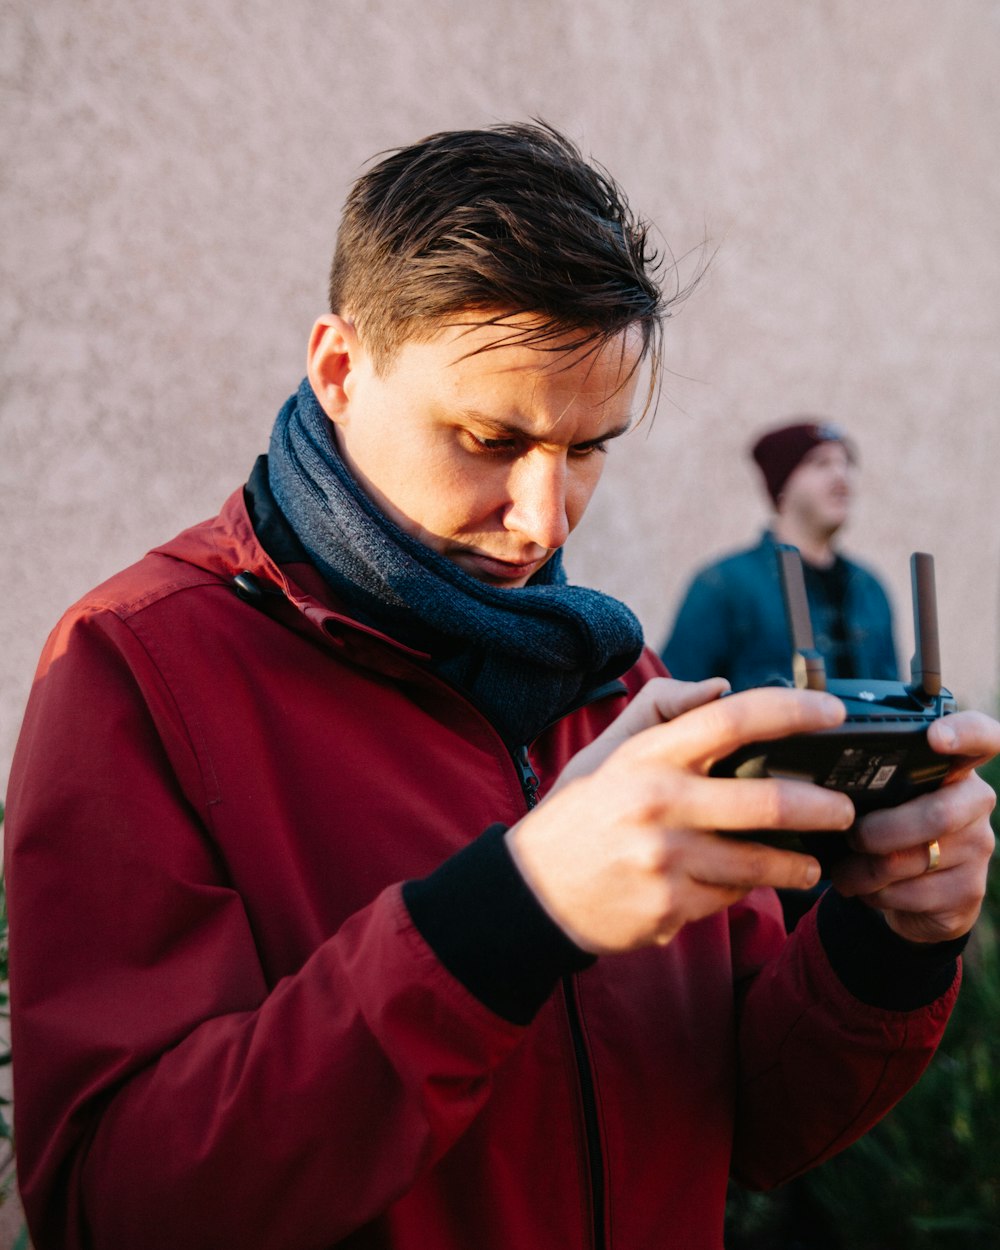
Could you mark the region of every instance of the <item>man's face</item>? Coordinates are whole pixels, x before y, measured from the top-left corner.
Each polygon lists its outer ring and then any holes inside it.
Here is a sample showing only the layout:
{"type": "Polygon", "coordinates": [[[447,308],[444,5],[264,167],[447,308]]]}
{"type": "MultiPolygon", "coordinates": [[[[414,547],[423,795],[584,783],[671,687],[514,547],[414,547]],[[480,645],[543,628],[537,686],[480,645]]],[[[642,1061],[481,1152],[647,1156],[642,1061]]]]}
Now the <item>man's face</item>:
{"type": "Polygon", "coordinates": [[[587,360],[578,352],[545,352],[526,346],[495,346],[509,331],[471,314],[472,329],[447,327],[428,341],[407,341],[380,376],[349,323],[333,319],[353,345],[333,402],[330,390],[316,392],[333,422],[339,447],[363,489],[400,528],[480,580],[501,587],[521,587],[560,548],[581,518],[600,477],[608,443],[628,428],[636,383],[634,366],[640,350],[639,333],[625,334],[587,360]]]}
{"type": "Polygon", "coordinates": [[[784,516],[790,517],[815,532],[831,536],[847,521],[852,496],[853,468],[845,447],[841,442],[831,441],[819,444],[808,452],[786,481],[779,499],[779,511],[784,516]]]}

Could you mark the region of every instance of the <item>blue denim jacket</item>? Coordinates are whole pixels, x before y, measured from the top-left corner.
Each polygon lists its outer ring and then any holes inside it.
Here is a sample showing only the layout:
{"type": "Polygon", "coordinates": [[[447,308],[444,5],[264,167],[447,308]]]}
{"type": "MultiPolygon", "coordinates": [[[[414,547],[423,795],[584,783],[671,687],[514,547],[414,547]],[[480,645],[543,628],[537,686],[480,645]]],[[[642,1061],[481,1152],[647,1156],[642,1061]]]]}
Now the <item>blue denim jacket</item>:
{"type": "MultiPolygon", "coordinates": [[[[723,558],[697,572],[679,609],[673,631],[661,653],[668,670],[677,678],[695,680],[718,675],[728,678],[734,690],[792,680],[791,645],[772,534],[766,531],[758,545],[723,558]]],[[[899,676],[890,603],[879,581],[864,568],[848,560],[848,581],[845,611],[848,633],[847,646],[859,677],[894,680],[899,676]]],[[[816,648],[828,658],[832,647],[829,611],[811,601],[810,610],[816,648]]]]}

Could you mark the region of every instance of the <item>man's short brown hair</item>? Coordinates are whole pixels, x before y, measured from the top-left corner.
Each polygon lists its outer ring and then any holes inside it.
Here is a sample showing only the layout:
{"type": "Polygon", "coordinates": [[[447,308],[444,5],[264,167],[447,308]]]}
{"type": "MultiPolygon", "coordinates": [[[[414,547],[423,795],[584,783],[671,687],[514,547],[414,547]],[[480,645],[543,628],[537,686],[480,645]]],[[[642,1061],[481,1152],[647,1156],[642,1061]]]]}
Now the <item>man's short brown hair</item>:
{"type": "Polygon", "coordinates": [[[429,338],[461,312],[491,313],[502,326],[523,314],[505,342],[525,343],[543,350],[565,350],[568,343],[593,351],[632,326],[643,335],[642,358],[650,357],[656,376],[665,303],[658,280],[659,256],[648,240],[648,225],[634,217],[620,188],[603,168],[585,160],[575,145],[547,124],[533,123],[439,133],[389,153],[359,178],[347,198],[330,276],[330,311],[351,317],[377,368],[386,369],[405,340],[429,338]]]}

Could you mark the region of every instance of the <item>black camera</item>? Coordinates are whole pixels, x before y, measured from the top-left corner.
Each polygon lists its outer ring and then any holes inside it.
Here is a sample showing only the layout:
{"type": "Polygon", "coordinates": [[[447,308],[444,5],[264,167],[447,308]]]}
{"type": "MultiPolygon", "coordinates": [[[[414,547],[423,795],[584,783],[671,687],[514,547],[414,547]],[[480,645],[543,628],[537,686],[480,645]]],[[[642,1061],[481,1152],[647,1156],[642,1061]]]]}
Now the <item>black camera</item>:
{"type": "Polygon", "coordinates": [[[934,720],[958,709],[953,695],[942,687],[933,556],[916,552],[911,558],[915,644],[910,683],[826,678],[823,659],[815,649],[800,555],[796,547],[778,546],[778,561],[793,650],[794,685],[799,688],[826,690],[842,699],[847,709],[846,721],[834,728],[746,745],[716,763],[709,772],[711,776],[751,778],[772,777],[804,780],[848,794],[859,816],[878,808],[891,807],[937,787],[949,771],[952,761],[929,748],[926,730],[934,720]]]}

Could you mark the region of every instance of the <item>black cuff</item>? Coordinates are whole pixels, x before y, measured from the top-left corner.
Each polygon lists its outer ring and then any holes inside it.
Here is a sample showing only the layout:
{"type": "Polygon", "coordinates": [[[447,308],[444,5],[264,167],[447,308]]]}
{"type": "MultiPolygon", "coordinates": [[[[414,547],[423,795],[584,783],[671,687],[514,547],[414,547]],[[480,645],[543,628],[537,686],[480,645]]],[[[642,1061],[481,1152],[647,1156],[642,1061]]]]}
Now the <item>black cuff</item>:
{"type": "Polygon", "coordinates": [[[403,884],[403,898],[416,927],[447,969],[488,1008],[514,1024],[528,1025],[562,976],[589,967],[596,958],[576,946],[550,918],[530,890],[511,858],[504,837],[504,825],[491,826],[475,841],[451,857],[429,876],[403,884]]]}
{"type": "Polygon", "coordinates": [[[892,931],[879,913],[855,898],[845,898],[832,888],[827,890],[820,902],[817,914],[818,931],[829,961],[845,987],[859,1000],[871,1006],[896,1011],[916,1010],[933,1002],[950,988],[957,971],[956,961],[967,943],[969,935],[940,943],[924,944],[908,942],[892,931]]]}

